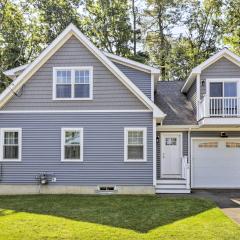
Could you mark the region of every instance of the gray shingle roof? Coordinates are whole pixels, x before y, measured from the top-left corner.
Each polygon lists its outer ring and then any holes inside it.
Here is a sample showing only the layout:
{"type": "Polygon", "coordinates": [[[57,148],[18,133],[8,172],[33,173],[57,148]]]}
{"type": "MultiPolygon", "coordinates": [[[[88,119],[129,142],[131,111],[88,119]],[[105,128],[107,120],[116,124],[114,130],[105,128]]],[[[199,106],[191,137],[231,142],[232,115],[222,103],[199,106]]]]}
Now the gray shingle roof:
{"type": "Polygon", "coordinates": [[[181,91],[182,85],[183,87],[184,82],[178,81],[159,81],[157,84],[157,89],[155,93],[155,104],[167,115],[163,122],[163,124],[168,125],[193,125],[197,124],[196,119],[191,102],[187,99],[186,95],[184,95],[181,91]]]}

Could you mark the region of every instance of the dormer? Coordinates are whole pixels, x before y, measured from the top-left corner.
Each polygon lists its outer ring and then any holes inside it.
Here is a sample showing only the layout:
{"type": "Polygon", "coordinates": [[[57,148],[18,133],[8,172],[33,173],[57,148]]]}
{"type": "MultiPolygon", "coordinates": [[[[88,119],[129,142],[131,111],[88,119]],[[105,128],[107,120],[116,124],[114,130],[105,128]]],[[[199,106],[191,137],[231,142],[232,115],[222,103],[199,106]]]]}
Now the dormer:
{"type": "Polygon", "coordinates": [[[195,112],[197,121],[201,125],[233,125],[240,124],[240,57],[227,49],[223,49],[198,66],[194,68],[185,83],[181,91],[186,94],[191,101],[195,112]]]}

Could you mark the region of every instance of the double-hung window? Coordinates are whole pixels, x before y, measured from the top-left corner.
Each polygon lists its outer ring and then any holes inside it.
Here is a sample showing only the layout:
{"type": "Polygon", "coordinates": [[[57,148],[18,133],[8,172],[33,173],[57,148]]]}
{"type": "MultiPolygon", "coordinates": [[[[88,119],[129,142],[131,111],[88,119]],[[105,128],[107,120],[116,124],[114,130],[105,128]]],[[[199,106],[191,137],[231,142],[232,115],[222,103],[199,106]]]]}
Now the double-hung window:
{"type": "Polygon", "coordinates": [[[146,161],[147,151],[147,139],[146,141],[147,135],[146,131],[147,132],[146,128],[125,128],[124,137],[125,149],[124,160],[127,161],[133,162],[142,161],[146,161]]]}
{"type": "Polygon", "coordinates": [[[21,146],[22,130],[19,128],[15,129],[9,128],[8,129],[4,128],[2,129],[1,130],[1,161],[21,161],[21,146]]]}
{"type": "Polygon", "coordinates": [[[93,68],[91,67],[69,67],[63,68],[56,67],[54,68],[53,69],[53,99],[58,100],[88,100],[92,99],[93,83],[93,68]]]}
{"type": "Polygon", "coordinates": [[[79,161],[83,161],[83,129],[81,128],[63,128],[62,131],[62,145],[61,150],[62,148],[61,154],[62,156],[61,157],[62,161],[73,161],[71,162],[79,161]]]}

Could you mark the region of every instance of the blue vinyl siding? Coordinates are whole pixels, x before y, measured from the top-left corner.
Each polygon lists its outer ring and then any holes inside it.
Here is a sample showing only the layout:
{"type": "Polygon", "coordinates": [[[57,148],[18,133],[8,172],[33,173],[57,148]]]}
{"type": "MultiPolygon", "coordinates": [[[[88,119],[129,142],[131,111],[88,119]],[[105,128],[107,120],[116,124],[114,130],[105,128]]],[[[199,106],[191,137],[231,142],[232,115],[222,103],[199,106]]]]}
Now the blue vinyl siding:
{"type": "Polygon", "coordinates": [[[152,99],[151,98],[151,74],[129,67],[119,63],[113,63],[134,83],[148,98],[152,99]]]}
{"type": "Polygon", "coordinates": [[[44,172],[53,173],[57,179],[57,183],[49,183],[56,185],[92,185],[105,184],[128,185],[152,185],[153,178],[152,169],[153,171],[152,132],[152,113],[149,112],[143,113],[68,113],[0,113],[0,128],[6,127],[11,128],[22,128],[22,162],[2,162],[2,180],[0,184],[37,184],[35,177],[38,173],[44,172]],[[124,127],[147,127],[147,162],[124,162],[124,127]],[[72,163],[74,162],[61,162],[61,128],[66,127],[75,128],[83,128],[83,162],[72,163]]]}

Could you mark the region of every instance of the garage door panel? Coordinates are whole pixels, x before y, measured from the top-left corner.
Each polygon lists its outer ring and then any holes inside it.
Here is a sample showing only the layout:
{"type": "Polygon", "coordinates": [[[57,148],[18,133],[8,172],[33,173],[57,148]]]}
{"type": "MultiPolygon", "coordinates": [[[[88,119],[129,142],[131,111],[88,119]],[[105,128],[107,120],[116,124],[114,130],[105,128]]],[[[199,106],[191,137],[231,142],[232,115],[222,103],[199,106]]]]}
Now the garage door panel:
{"type": "Polygon", "coordinates": [[[192,187],[199,188],[240,188],[240,139],[194,139],[192,146],[192,187]]]}

